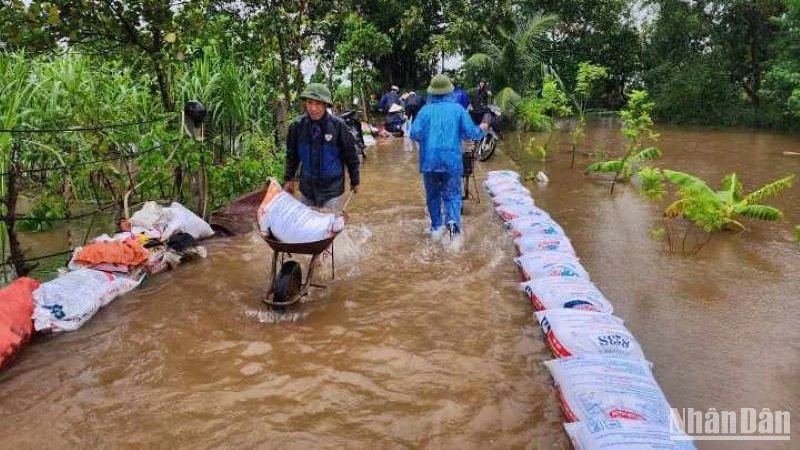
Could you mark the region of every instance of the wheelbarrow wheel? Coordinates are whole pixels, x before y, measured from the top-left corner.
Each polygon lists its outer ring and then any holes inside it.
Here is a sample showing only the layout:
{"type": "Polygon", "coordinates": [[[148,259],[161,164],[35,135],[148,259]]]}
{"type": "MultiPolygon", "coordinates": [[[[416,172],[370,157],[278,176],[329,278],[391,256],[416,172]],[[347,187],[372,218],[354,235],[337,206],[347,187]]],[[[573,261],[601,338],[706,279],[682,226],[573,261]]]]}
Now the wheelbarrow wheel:
{"type": "Polygon", "coordinates": [[[302,287],[302,270],[300,264],[294,260],[289,260],[282,265],[275,284],[274,303],[282,303],[287,304],[292,303],[297,295],[300,295],[302,287]]]}

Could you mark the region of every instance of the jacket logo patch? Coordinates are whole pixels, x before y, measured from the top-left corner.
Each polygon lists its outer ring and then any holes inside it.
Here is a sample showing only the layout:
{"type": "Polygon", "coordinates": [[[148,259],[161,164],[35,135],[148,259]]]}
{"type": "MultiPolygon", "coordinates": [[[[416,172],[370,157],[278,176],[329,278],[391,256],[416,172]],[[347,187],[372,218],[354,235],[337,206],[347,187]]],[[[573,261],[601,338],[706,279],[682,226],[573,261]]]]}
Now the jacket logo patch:
{"type": "Polygon", "coordinates": [[[327,142],[330,142],[332,140],[333,136],[332,134],[325,134],[324,137],[327,142]]]}

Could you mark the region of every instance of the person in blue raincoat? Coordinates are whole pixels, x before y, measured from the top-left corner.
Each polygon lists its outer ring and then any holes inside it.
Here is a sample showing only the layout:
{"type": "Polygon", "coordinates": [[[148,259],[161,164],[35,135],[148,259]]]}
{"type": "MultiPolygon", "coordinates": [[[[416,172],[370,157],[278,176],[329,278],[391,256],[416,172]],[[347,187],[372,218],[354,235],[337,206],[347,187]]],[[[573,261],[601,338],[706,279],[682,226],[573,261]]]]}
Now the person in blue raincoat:
{"type": "Polygon", "coordinates": [[[454,93],[457,104],[458,103],[466,110],[469,106],[469,98],[467,94],[463,89],[460,83],[456,83],[454,93]]]}
{"type": "Polygon", "coordinates": [[[455,101],[453,84],[446,75],[437,75],[432,79],[428,89],[429,101],[419,112],[411,127],[411,138],[420,144],[419,163],[425,190],[427,208],[431,221],[430,234],[434,239],[441,237],[446,226],[451,241],[461,240],[462,227],[461,218],[462,186],[461,177],[463,169],[461,145],[462,140],[480,140],[488,128],[487,124],[476,126],[464,108],[455,101]],[[444,222],[441,214],[444,207],[444,222]]]}

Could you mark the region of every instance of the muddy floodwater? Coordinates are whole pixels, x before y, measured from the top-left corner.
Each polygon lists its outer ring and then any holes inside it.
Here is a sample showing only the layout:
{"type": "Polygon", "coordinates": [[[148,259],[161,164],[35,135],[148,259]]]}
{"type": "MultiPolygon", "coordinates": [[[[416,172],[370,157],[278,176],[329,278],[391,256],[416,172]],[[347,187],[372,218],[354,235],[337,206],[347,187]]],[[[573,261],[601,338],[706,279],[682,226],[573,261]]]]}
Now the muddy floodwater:
{"type": "MultiPolygon", "coordinates": [[[[364,167],[362,190],[349,205],[349,228],[335,241],[336,279],[327,291],[318,291],[289,315],[275,316],[258,302],[267,279],[268,247],[257,235],[208,241],[209,256],[147,281],[137,290],[114,301],[77,332],[36,339],[0,377],[0,448],[441,448],[454,449],[487,448],[570,449],[561,425],[562,415],[544,361],[550,358],[529,304],[518,290],[519,276],[513,264],[513,245],[482,192],[482,203],[465,203],[465,249],[450,254],[424,236],[428,226],[415,152],[406,150],[401,139],[373,146],[364,167]]],[[[552,181],[545,187],[529,185],[536,202],[563,226],[588,272],[641,343],[672,406],[723,410],[750,407],[792,412],[791,442],[698,442],[698,449],[798,448],[800,407],[800,244],[792,243],[792,227],[800,222],[800,185],[767,202],[784,210],[785,218],[778,223],[752,223],[751,233],[718,235],[696,256],[674,255],[650,235],[665,204],[644,201],[631,186],[622,186],[610,197],[607,184],[570,169],[567,136],[559,134],[545,164],[520,153],[532,136],[541,143],[545,136],[508,134],[494,159],[478,166],[478,175],[492,169],[545,170],[552,181]]],[[[717,183],[726,172],[736,171],[748,190],[787,173],[800,173],[800,157],[782,156],[782,151],[800,151],[800,137],[760,132],[659,127],[664,166],[697,174],[717,183]]],[[[587,149],[619,149],[618,126],[611,121],[593,123],[587,134],[587,149]]],[[[585,167],[590,157],[580,153],[576,167],[585,167]]],[[[60,241],[50,236],[40,246],[60,241]]]]}

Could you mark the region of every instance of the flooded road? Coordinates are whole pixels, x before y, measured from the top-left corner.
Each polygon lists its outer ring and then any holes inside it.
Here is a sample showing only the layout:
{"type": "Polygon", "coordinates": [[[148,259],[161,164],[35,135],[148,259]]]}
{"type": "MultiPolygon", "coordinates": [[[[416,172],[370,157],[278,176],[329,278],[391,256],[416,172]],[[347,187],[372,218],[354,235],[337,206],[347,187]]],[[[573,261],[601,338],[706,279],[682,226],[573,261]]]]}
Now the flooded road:
{"type": "MultiPolygon", "coordinates": [[[[398,139],[373,148],[364,167],[363,190],[349,205],[350,225],[336,241],[336,282],[300,307],[296,321],[278,323],[257,301],[266,281],[269,247],[255,235],[208,242],[209,258],[188,263],[148,281],[136,291],[118,299],[77,332],[36,340],[0,378],[0,434],[5,448],[458,448],[570,448],[551,381],[541,362],[550,358],[528,303],[518,291],[519,276],[512,262],[513,245],[489,206],[485,192],[482,204],[466,203],[464,252],[452,254],[425,239],[427,222],[416,158],[398,139]]],[[[800,221],[800,185],[769,203],[784,209],[784,222],[754,224],[752,233],[716,237],[695,257],[673,255],[649,236],[664,206],[642,200],[628,185],[608,196],[608,186],[569,169],[567,136],[559,136],[546,164],[524,162],[524,171],[545,169],[552,181],[547,187],[530,186],[535,200],[563,226],[587,270],[640,341],[671,404],[679,408],[767,408],[800,414],[800,246],[791,242],[791,227],[800,221]]],[[[748,189],[788,172],[800,173],[800,158],[781,157],[781,151],[800,151],[797,137],[762,133],[659,128],[665,166],[717,179],[736,169],[748,189]]],[[[506,153],[519,158],[520,136],[509,135],[492,161],[477,170],[516,168],[506,153]]],[[[616,144],[614,124],[599,123],[590,128],[586,141],[612,149],[616,144]]],[[[699,448],[795,448],[787,443],[721,443],[698,443],[699,448]]]]}

